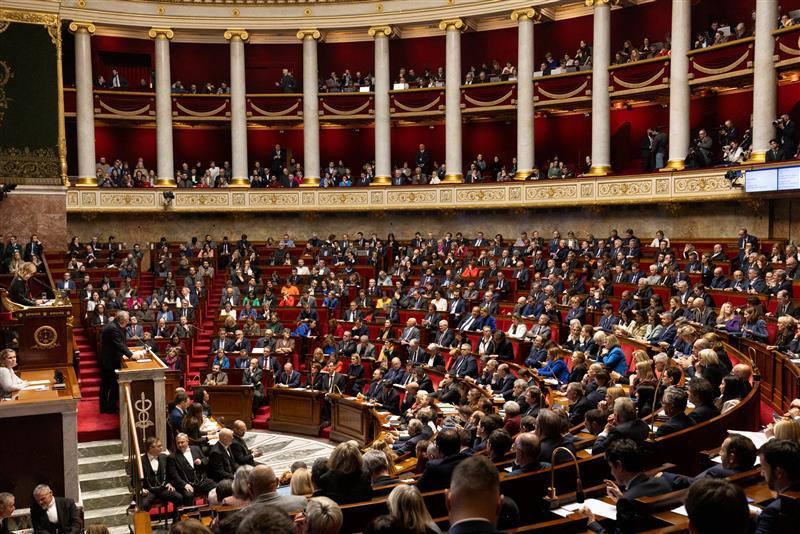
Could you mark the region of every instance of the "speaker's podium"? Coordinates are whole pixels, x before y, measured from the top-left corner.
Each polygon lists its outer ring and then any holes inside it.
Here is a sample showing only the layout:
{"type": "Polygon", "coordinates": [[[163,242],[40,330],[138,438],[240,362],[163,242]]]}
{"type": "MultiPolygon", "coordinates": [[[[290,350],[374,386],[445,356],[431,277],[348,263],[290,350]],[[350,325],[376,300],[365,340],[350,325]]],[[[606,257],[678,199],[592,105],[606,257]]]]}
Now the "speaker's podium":
{"type": "Polygon", "coordinates": [[[354,397],[338,396],[331,395],[332,422],[330,439],[339,442],[350,440],[355,440],[362,448],[373,441],[382,427],[386,425],[389,416],[376,410],[376,404],[368,401],[358,399],[354,397]]]}
{"type": "Polygon", "coordinates": [[[326,395],[324,391],[301,388],[291,388],[277,386],[268,388],[270,404],[270,430],[294,433],[304,435],[319,436],[322,414],[322,408],[326,395]]]}
{"type": "MultiPolygon", "coordinates": [[[[131,448],[129,426],[130,413],[132,415],[140,450],[145,451],[144,443],[148,437],[154,436],[160,439],[165,448],[172,449],[172,444],[167,440],[166,401],[165,381],[167,366],[155,355],[151,353],[147,358],[138,360],[123,360],[122,368],[118,370],[120,409],[120,432],[123,454],[128,455],[131,448]],[[126,408],[128,389],[131,404],[130,411],[126,408]]],[[[129,347],[132,352],[140,351],[143,347],[129,347]]]]}
{"type": "Polygon", "coordinates": [[[3,314],[1,328],[15,332],[18,340],[16,373],[30,385],[16,394],[0,399],[0,424],[7,453],[0,456],[0,492],[9,491],[16,496],[18,509],[30,507],[33,488],[42,482],[50,485],[56,495],[63,495],[79,501],[77,430],[77,408],[81,395],[73,365],[72,308],[68,301],[57,300],[51,306],[22,306],[10,301],[6,290],[0,290],[0,301],[7,313],[3,314]]]}

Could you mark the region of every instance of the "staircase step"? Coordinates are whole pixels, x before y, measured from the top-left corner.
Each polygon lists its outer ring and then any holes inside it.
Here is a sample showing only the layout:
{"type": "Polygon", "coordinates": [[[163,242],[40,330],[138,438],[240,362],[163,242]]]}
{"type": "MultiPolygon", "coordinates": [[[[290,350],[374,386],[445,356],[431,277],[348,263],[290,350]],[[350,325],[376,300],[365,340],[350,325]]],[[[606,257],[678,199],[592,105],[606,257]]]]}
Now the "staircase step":
{"type": "Polygon", "coordinates": [[[126,504],[125,506],[102,508],[84,512],[84,519],[87,526],[93,524],[102,524],[108,527],[118,527],[128,525],[129,517],[126,512],[128,507],[126,504]]]}
{"type": "Polygon", "coordinates": [[[127,487],[130,478],[124,469],[92,473],[88,473],[80,476],[80,486],[82,492],[93,491],[123,487],[127,487]]]}
{"type": "Polygon", "coordinates": [[[81,498],[86,512],[102,509],[121,507],[127,507],[131,501],[131,495],[127,487],[118,487],[116,488],[92,491],[86,491],[81,493],[81,498]]]}
{"type": "Polygon", "coordinates": [[[122,446],[121,441],[117,439],[118,440],[104,440],[79,443],[78,448],[79,458],[86,458],[96,456],[115,454],[122,458],[122,446]]]}
{"type": "Polygon", "coordinates": [[[104,471],[117,470],[124,470],[125,464],[122,454],[110,454],[106,455],[100,455],[88,457],[82,457],[78,459],[79,475],[104,471]]]}

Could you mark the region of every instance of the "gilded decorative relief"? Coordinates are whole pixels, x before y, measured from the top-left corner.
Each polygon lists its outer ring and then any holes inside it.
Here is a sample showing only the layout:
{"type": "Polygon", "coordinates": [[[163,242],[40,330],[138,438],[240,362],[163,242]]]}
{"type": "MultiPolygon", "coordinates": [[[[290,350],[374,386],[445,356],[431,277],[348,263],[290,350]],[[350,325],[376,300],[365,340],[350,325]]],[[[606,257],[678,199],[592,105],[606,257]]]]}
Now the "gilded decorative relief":
{"type": "Polygon", "coordinates": [[[581,191],[580,196],[584,198],[589,198],[593,197],[594,193],[594,184],[588,183],[584,183],[586,184],[581,184],[581,191]]]}
{"type": "Polygon", "coordinates": [[[202,193],[193,193],[185,195],[176,195],[175,204],[176,206],[197,207],[224,207],[229,206],[229,195],[226,193],[219,193],[206,192],[202,193]]]}
{"type": "Polygon", "coordinates": [[[429,191],[389,191],[387,195],[387,202],[390,204],[428,204],[436,202],[436,193],[433,189],[429,191]]]}
{"type": "MultiPolygon", "coordinates": [[[[299,202],[299,195],[296,193],[265,193],[261,194],[250,194],[250,206],[269,205],[273,206],[284,205],[297,205],[299,202]]],[[[240,194],[244,197],[245,193],[240,194]]]]}
{"type": "Polygon", "coordinates": [[[598,193],[598,197],[619,196],[634,196],[647,195],[652,192],[652,181],[641,181],[635,182],[617,182],[603,183],[599,184],[598,193]]]}
{"type": "Polygon", "coordinates": [[[504,201],[506,198],[506,189],[494,188],[490,189],[456,189],[456,202],[491,201],[504,201]]]}
{"type": "Polygon", "coordinates": [[[526,191],[526,200],[546,200],[573,199],[577,198],[578,189],[576,185],[565,185],[561,186],[539,186],[529,187],[526,191]]]}
{"type": "Polygon", "coordinates": [[[137,207],[152,206],[156,205],[154,193],[113,192],[109,193],[101,192],[99,201],[101,205],[115,207],[137,207]]]}
{"type": "Polygon", "coordinates": [[[729,190],[730,189],[728,181],[722,176],[703,176],[697,177],[676,178],[674,182],[674,190],[676,194],[685,193],[692,193],[709,192],[729,190]]]}
{"type": "Polygon", "coordinates": [[[368,204],[369,198],[366,192],[333,193],[323,192],[318,193],[318,204],[322,206],[335,206],[339,205],[344,206],[364,206],[368,204]]]}

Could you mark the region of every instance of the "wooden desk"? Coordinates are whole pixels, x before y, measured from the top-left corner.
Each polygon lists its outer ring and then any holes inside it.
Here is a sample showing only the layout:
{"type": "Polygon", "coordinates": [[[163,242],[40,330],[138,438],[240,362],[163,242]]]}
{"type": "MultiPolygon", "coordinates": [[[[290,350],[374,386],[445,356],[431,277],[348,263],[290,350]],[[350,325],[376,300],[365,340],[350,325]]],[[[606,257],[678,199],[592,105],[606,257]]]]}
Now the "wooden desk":
{"type": "Polygon", "coordinates": [[[200,386],[208,393],[210,398],[209,403],[212,408],[213,414],[216,419],[229,429],[236,420],[242,420],[249,429],[252,425],[252,404],[254,391],[253,386],[235,385],[218,385],[212,386],[200,386]]]}
{"type": "Polygon", "coordinates": [[[269,387],[268,392],[270,403],[270,430],[301,434],[301,435],[318,436],[322,419],[322,408],[325,401],[325,392],[316,390],[278,387],[269,387]]]}
{"type": "MultiPolygon", "coordinates": [[[[128,410],[123,406],[125,397],[124,387],[127,383],[131,389],[132,410],[134,415],[140,449],[145,451],[145,442],[147,438],[153,436],[157,437],[164,443],[169,443],[167,438],[166,417],[167,406],[166,401],[165,380],[167,367],[157,356],[149,355],[149,361],[123,360],[122,368],[118,370],[120,409],[120,435],[122,443],[123,454],[127,455],[129,450],[130,433],[128,429],[128,410]]],[[[138,352],[142,347],[131,347],[132,352],[138,352]]]]}
{"type": "Polygon", "coordinates": [[[332,396],[332,424],[330,436],[331,441],[340,442],[350,440],[355,440],[361,448],[373,441],[380,430],[386,423],[388,419],[376,411],[373,404],[360,401],[353,397],[332,396]]]}
{"type": "Polygon", "coordinates": [[[18,508],[30,507],[33,488],[38,484],[46,483],[52,487],[54,493],[78,500],[80,495],[78,478],[77,413],[78,402],[81,396],[75,372],[71,367],[58,367],[51,369],[20,371],[19,376],[26,381],[52,380],[56,369],[64,375],[65,389],[53,390],[51,385],[44,391],[22,391],[10,400],[0,401],[0,426],[6,430],[6,445],[0,457],[0,491],[9,491],[16,495],[18,508]]]}

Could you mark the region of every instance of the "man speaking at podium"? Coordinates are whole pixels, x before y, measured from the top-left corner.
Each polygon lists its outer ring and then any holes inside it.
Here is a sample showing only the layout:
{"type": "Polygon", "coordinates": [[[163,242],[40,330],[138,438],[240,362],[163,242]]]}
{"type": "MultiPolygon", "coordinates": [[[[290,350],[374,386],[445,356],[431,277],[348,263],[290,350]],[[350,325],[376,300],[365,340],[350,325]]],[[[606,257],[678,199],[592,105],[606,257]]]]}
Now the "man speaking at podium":
{"type": "Polygon", "coordinates": [[[139,359],[147,355],[145,350],[133,352],[127,347],[125,336],[125,330],[129,322],[129,314],[125,311],[118,311],[113,320],[104,327],[102,333],[102,347],[100,356],[101,374],[100,397],[100,413],[114,414],[118,413],[117,405],[119,396],[117,370],[121,368],[123,359],[139,359]]]}

